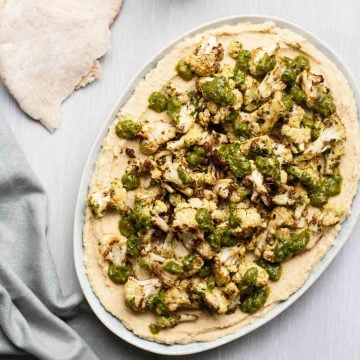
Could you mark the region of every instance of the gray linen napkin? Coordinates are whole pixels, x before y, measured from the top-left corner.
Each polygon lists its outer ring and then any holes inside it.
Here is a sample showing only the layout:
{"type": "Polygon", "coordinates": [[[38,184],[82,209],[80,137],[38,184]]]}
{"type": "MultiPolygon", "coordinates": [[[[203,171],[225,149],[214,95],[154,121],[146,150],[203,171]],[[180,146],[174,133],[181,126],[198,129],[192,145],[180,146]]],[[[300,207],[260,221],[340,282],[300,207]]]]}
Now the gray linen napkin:
{"type": "Polygon", "coordinates": [[[51,256],[46,236],[47,232],[47,198],[43,188],[25,160],[25,156],[14,139],[10,130],[4,122],[0,120],[0,357],[21,352],[31,354],[40,359],[87,359],[92,360],[98,358],[94,353],[75,331],[60,318],[71,318],[75,309],[82,300],[81,294],[74,294],[66,297],[62,295],[53,260],[51,256]]]}

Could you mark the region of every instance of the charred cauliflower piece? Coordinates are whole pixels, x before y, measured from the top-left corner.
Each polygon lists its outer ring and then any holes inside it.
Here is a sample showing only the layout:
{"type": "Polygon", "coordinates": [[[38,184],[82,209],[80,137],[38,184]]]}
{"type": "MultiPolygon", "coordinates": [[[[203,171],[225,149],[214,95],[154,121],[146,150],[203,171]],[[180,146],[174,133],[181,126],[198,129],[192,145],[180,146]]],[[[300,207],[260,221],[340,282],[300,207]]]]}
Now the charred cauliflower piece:
{"type": "Polygon", "coordinates": [[[177,130],[182,133],[188,132],[193,125],[195,121],[194,115],[195,113],[195,107],[191,104],[188,96],[183,94],[177,94],[175,95],[170,96],[167,106],[167,113],[171,119],[175,122],[177,130]]]}
{"type": "Polygon", "coordinates": [[[204,37],[200,45],[197,47],[192,55],[190,55],[187,61],[191,70],[196,74],[203,77],[212,75],[218,71],[220,67],[220,62],[223,58],[224,52],[221,42],[220,44],[214,35],[207,36],[209,37],[204,37]]]}
{"type": "Polygon", "coordinates": [[[317,98],[324,92],[327,92],[327,87],[325,86],[324,79],[322,75],[316,75],[309,71],[303,71],[300,75],[299,80],[302,88],[306,94],[306,103],[309,108],[313,108],[315,106],[317,98]]]}
{"type": "Polygon", "coordinates": [[[275,67],[276,63],[275,57],[273,56],[276,51],[279,47],[278,43],[267,47],[263,47],[252,50],[249,63],[249,70],[252,75],[256,76],[260,76],[264,75],[270,71],[275,67]]]}
{"type": "Polygon", "coordinates": [[[242,46],[240,42],[236,40],[232,40],[229,45],[228,48],[228,52],[229,56],[233,58],[233,59],[237,59],[242,49],[242,46]]]}
{"type": "Polygon", "coordinates": [[[106,188],[96,191],[89,195],[87,202],[87,204],[90,209],[95,217],[104,217],[105,213],[108,208],[112,208],[121,211],[126,209],[126,204],[127,194],[120,179],[115,178],[111,182],[110,187],[106,188]]]}
{"type": "Polygon", "coordinates": [[[261,216],[257,210],[253,207],[243,206],[241,204],[237,206],[237,210],[236,215],[239,218],[240,222],[240,227],[243,229],[250,229],[254,228],[259,227],[262,225],[262,221],[261,216]]]}
{"type": "Polygon", "coordinates": [[[340,121],[336,116],[332,116],[330,120],[332,123],[332,125],[323,129],[320,134],[318,138],[307,146],[303,154],[303,159],[308,160],[323,153],[325,151],[331,148],[334,143],[341,141],[345,139],[345,131],[344,127],[340,121]]]}
{"type": "Polygon", "coordinates": [[[281,91],[285,89],[286,85],[281,79],[282,74],[285,68],[285,63],[284,65],[283,61],[278,61],[274,68],[269,72],[267,73],[265,77],[261,82],[258,89],[259,93],[262,98],[268,98],[276,91],[281,91]]]}
{"type": "Polygon", "coordinates": [[[305,115],[304,110],[299,106],[294,106],[288,117],[288,122],[282,126],[281,130],[281,134],[294,146],[292,150],[300,151],[304,151],[305,145],[310,142],[311,138],[311,129],[308,127],[302,126],[302,121],[305,115]]]}
{"type": "Polygon", "coordinates": [[[157,334],[161,329],[171,328],[181,323],[186,322],[192,322],[197,320],[198,319],[198,315],[194,314],[171,314],[171,315],[159,317],[157,323],[149,325],[150,330],[153,334],[157,334]]]}
{"type": "Polygon", "coordinates": [[[175,216],[172,227],[174,231],[186,232],[187,231],[196,231],[198,228],[198,224],[195,218],[197,210],[197,209],[189,207],[177,206],[174,212],[175,216]]]}
{"type": "Polygon", "coordinates": [[[274,154],[282,165],[283,164],[291,163],[293,159],[293,156],[292,151],[283,144],[279,143],[273,143],[272,145],[272,149],[274,154]]]}
{"type": "Polygon", "coordinates": [[[332,147],[328,150],[328,154],[325,158],[325,172],[327,175],[331,175],[336,167],[338,167],[342,157],[343,157],[345,153],[345,149],[343,141],[341,141],[332,145],[332,147]]]}
{"type": "Polygon", "coordinates": [[[323,211],[320,222],[320,225],[326,227],[335,225],[343,220],[346,214],[344,208],[338,206],[327,204],[323,209],[323,211]]]}
{"type": "Polygon", "coordinates": [[[193,115],[195,110],[193,106],[191,105],[185,104],[187,105],[182,105],[180,109],[179,115],[177,118],[177,127],[179,131],[183,133],[187,133],[193,125],[195,121],[194,117],[193,115]]]}
{"type": "Polygon", "coordinates": [[[142,130],[138,134],[142,139],[140,143],[140,147],[141,151],[145,154],[153,154],[158,150],[159,146],[167,142],[172,139],[176,136],[176,128],[170,123],[164,120],[160,119],[161,120],[149,121],[145,120],[142,126],[142,130]]]}
{"type": "Polygon", "coordinates": [[[124,188],[122,183],[120,179],[113,179],[111,183],[110,191],[111,201],[111,206],[116,209],[122,211],[120,210],[125,210],[126,207],[125,204],[127,197],[126,191],[124,188]]]}
{"type": "Polygon", "coordinates": [[[174,151],[193,146],[194,145],[199,143],[207,134],[202,127],[197,124],[194,124],[188,132],[179,139],[175,141],[169,142],[168,141],[167,147],[169,150],[174,151]]]}
{"type": "Polygon", "coordinates": [[[111,203],[111,193],[109,188],[107,188],[94,192],[89,195],[87,202],[88,207],[89,207],[93,215],[97,217],[103,217],[105,214],[105,212],[108,207],[111,203]]]}
{"type": "Polygon", "coordinates": [[[126,258],[126,243],[127,239],[122,235],[110,234],[106,234],[101,237],[100,242],[100,250],[104,258],[109,261],[116,265],[124,265],[126,258]]]}
{"type": "Polygon", "coordinates": [[[213,189],[214,193],[218,195],[220,198],[227,199],[230,195],[230,191],[233,180],[231,179],[218,179],[213,187],[213,189]]]}
{"type": "Polygon", "coordinates": [[[259,127],[259,133],[264,134],[268,133],[274,126],[281,116],[283,116],[286,110],[283,100],[283,95],[281,91],[275,91],[273,98],[259,108],[255,113],[251,114],[253,118],[257,119],[261,119],[263,120],[259,127]]]}
{"type": "Polygon", "coordinates": [[[223,314],[227,312],[229,306],[229,302],[224,293],[220,288],[214,287],[211,291],[207,289],[204,293],[204,300],[205,302],[211,309],[219,314],[223,314]]]}
{"type": "Polygon", "coordinates": [[[196,198],[190,198],[186,203],[184,202],[175,207],[174,212],[174,218],[172,227],[174,231],[184,232],[191,231],[193,232],[200,229],[199,223],[196,218],[197,211],[201,208],[203,208],[210,212],[210,213],[216,209],[216,204],[211,201],[203,200],[196,198]]]}
{"type": "Polygon", "coordinates": [[[164,302],[168,310],[168,311],[173,312],[179,309],[180,308],[187,308],[191,307],[192,303],[188,293],[183,289],[177,287],[173,287],[165,291],[164,300],[164,302]]]}
{"type": "Polygon", "coordinates": [[[244,75],[244,79],[240,86],[239,86],[241,91],[243,92],[243,107],[245,111],[250,112],[255,110],[258,109],[261,104],[261,96],[259,90],[259,83],[256,79],[249,75],[244,75]]]}
{"type": "Polygon", "coordinates": [[[221,286],[226,285],[231,280],[231,275],[237,271],[238,267],[243,255],[244,255],[246,250],[242,244],[238,246],[222,248],[216,255],[213,260],[213,272],[215,277],[216,285],[221,286]]]}
{"type": "Polygon", "coordinates": [[[269,155],[272,153],[273,149],[274,141],[267,135],[260,135],[262,136],[257,136],[245,141],[240,144],[240,148],[242,153],[247,156],[254,155],[269,155]]]}
{"type": "Polygon", "coordinates": [[[239,265],[238,272],[234,275],[233,280],[236,284],[240,285],[240,290],[245,284],[245,287],[250,286],[259,287],[263,287],[268,283],[269,277],[268,273],[263,268],[252,262],[245,261],[239,265]]]}
{"type": "Polygon", "coordinates": [[[146,304],[151,295],[153,295],[157,293],[161,287],[161,283],[159,279],[155,278],[150,279],[146,280],[138,280],[134,277],[130,277],[125,284],[124,288],[125,294],[125,299],[126,305],[135,311],[144,311],[146,307],[146,304]]]}
{"type": "Polygon", "coordinates": [[[276,206],[272,211],[270,217],[271,221],[270,219],[268,226],[268,231],[271,232],[276,232],[276,229],[280,227],[293,227],[295,226],[295,222],[294,215],[292,210],[283,206],[276,206]]]}
{"type": "Polygon", "coordinates": [[[251,198],[251,200],[255,202],[260,197],[265,204],[267,205],[269,202],[267,198],[268,192],[268,191],[264,184],[264,178],[262,174],[257,170],[253,170],[252,172],[247,178],[252,184],[253,188],[253,192],[251,198]]]}
{"type": "Polygon", "coordinates": [[[148,264],[151,270],[160,280],[163,285],[167,288],[174,287],[180,276],[183,272],[183,269],[181,263],[175,259],[166,258],[157,254],[151,251],[145,258],[145,260],[148,264]]]}
{"type": "Polygon", "coordinates": [[[201,300],[205,302],[207,306],[213,311],[220,314],[224,314],[228,311],[229,303],[227,298],[221,288],[211,286],[210,289],[207,282],[205,279],[195,278],[192,282],[190,290],[194,296],[198,296],[201,300]]]}

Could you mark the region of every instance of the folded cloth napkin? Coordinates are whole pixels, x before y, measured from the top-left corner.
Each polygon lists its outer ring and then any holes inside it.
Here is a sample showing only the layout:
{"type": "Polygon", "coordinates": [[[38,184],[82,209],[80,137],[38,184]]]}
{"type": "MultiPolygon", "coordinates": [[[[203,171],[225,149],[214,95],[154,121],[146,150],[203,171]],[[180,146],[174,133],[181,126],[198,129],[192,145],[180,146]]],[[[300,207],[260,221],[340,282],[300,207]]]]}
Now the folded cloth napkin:
{"type": "Polygon", "coordinates": [[[27,163],[24,155],[15,140],[10,130],[4,122],[0,120],[0,357],[21,352],[31,354],[37,358],[46,360],[53,359],[84,359],[88,360],[99,359],[75,331],[61,319],[71,317],[82,299],[82,295],[78,293],[68,296],[63,296],[47,240],[47,198],[43,188],[27,163]]]}

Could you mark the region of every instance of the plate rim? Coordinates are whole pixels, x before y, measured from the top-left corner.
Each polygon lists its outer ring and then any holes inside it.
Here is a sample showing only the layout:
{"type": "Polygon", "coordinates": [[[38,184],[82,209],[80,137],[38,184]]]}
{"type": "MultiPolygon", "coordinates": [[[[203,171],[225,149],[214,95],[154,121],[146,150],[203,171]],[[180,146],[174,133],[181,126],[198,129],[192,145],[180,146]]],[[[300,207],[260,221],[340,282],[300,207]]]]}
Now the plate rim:
{"type": "Polygon", "coordinates": [[[195,27],[179,36],[154,54],[140,69],[128,83],[111,110],[92,146],[85,163],[80,182],[78,192],[74,217],[73,236],[73,253],[76,273],[82,292],[90,307],[96,316],[103,324],[108,329],[123,340],[143,350],[158,354],[178,356],[198,353],[212,349],[228,343],[240,338],[266,324],[289,307],[297,300],[313,285],[334,259],[350,236],[356,224],[356,221],[360,214],[360,195],[358,189],[354,197],[349,215],[343,223],[340,230],[335,239],[334,244],[312,271],[302,287],[293,294],[286,300],[277,304],[264,316],[226,336],[207,342],[195,342],[187,344],[177,344],[169,345],[155,342],[141,338],[125,327],[120,320],[105,309],[93,291],[86,273],[83,255],[83,232],[85,203],[88,193],[88,188],[102,143],[115,116],[132,94],[139,82],[174,46],[187,37],[195,35],[200,32],[226,24],[231,25],[242,22],[261,23],[265,21],[275,22],[279,27],[283,27],[293,31],[305,37],[319,50],[333,61],[344,75],[352,90],[357,107],[358,122],[360,118],[360,93],[354,77],[342,58],[326,43],[311,32],[291,21],[279,17],[262,14],[245,14],[226,17],[210,21],[195,27]]]}

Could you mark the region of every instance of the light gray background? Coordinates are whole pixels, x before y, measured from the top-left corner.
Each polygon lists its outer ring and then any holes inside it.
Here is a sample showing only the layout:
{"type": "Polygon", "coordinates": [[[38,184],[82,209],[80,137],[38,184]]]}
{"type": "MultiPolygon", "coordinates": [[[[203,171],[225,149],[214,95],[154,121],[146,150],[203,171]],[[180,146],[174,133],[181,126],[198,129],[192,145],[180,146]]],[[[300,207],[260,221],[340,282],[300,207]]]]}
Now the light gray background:
{"type": "MultiPolygon", "coordinates": [[[[112,49],[103,60],[103,74],[100,80],[70,97],[63,106],[61,126],[54,134],[49,134],[42,126],[28,118],[20,109],[0,83],[0,115],[11,127],[25,152],[29,162],[47,190],[50,201],[49,237],[65,294],[79,290],[74,270],[72,250],[72,232],[74,208],[81,175],[88,152],[112,107],[127,84],[142,65],[166,44],[186,31],[205,22],[227,16],[246,14],[274,15],[297,23],[321,38],[337,52],[349,67],[358,82],[360,78],[360,2],[356,0],[343,1],[233,0],[126,0],[122,10],[112,29],[112,49]]],[[[244,359],[249,360],[270,359],[311,359],[360,359],[360,313],[359,308],[360,286],[360,246],[359,242],[360,226],[358,226],[344,248],[330,267],[310,290],[288,310],[270,323],[240,340],[201,355],[186,356],[190,359],[244,359]]],[[[102,348],[111,346],[115,349],[103,359],[140,359],[145,356],[150,359],[161,358],[140,351],[111,336],[93,343],[101,358],[102,348]]],[[[102,325],[95,318],[90,322],[99,328],[99,335],[102,325]]],[[[86,328],[79,331],[86,339],[86,328]]]]}

